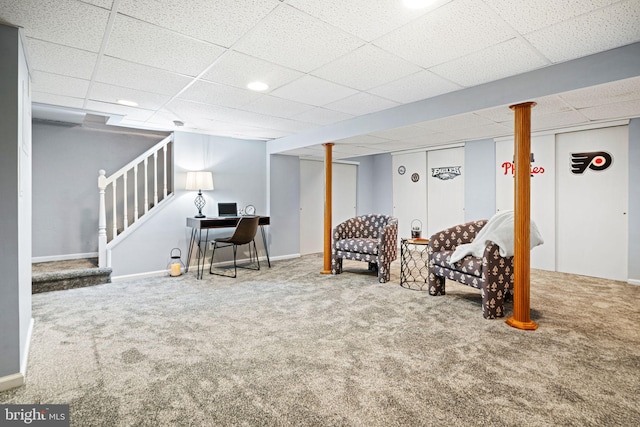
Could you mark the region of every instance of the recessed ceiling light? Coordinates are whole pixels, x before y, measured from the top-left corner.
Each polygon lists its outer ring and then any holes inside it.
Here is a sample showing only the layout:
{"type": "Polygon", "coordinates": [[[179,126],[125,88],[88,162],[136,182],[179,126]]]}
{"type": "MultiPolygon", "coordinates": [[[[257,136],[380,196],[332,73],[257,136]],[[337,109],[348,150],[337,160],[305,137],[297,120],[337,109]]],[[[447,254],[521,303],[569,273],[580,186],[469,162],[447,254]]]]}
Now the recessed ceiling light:
{"type": "Polygon", "coordinates": [[[268,89],[269,87],[267,84],[259,81],[255,81],[248,84],[247,87],[248,89],[256,91],[264,91],[268,89]]]}
{"type": "Polygon", "coordinates": [[[132,107],[137,107],[138,105],[138,103],[137,102],[124,99],[118,99],[117,102],[119,104],[132,107]]]}
{"type": "Polygon", "coordinates": [[[403,0],[403,3],[405,7],[412,9],[417,9],[424,8],[430,5],[436,1],[434,0],[403,0]]]}

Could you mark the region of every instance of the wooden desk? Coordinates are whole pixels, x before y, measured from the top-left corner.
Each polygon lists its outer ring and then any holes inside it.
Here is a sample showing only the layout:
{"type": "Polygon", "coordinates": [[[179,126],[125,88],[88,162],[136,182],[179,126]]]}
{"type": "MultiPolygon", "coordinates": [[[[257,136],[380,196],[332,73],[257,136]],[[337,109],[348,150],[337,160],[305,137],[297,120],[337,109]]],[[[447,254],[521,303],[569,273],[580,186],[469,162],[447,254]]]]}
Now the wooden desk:
{"type": "MultiPolygon", "coordinates": [[[[206,249],[206,245],[208,241],[208,234],[210,229],[223,228],[235,228],[241,217],[225,217],[203,218],[187,217],[186,225],[192,229],[185,271],[188,272],[191,256],[194,245],[197,246],[197,279],[201,279],[204,271],[206,249]],[[202,241],[202,230],[206,231],[204,242],[205,242],[204,252],[201,247],[202,241]],[[200,266],[202,258],[202,270],[200,266]]],[[[260,216],[259,223],[261,233],[264,247],[269,268],[271,267],[270,262],[266,237],[264,226],[270,224],[270,216],[260,216]]]]}

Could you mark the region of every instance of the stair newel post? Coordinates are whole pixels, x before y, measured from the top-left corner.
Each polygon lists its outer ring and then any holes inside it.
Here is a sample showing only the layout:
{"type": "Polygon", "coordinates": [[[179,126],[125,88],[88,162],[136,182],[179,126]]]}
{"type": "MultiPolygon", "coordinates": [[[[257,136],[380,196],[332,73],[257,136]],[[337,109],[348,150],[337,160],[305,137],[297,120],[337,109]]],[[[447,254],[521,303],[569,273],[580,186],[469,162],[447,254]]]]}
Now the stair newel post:
{"type": "Polygon", "coordinates": [[[145,214],[147,213],[149,208],[148,185],[148,157],[145,157],[144,162],[144,210],[145,214]]]}
{"type": "Polygon", "coordinates": [[[167,145],[164,145],[163,148],[163,201],[167,196],[168,192],[167,183],[167,145]]]}
{"type": "Polygon", "coordinates": [[[98,245],[99,243],[98,259],[99,267],[102,268],[106,267],[106,248],[107,244],[106,221],[105,192],[107,182],[106,184],[105,170],[100,170],[98,179],[99,197],[99,207],[98,230],[98,245]]]}
{"type": "Polygon", "coordinates": [[[126,230],[128,227],[128,177],[128,172],[123,173],[123,230],[126,230]]]}
{"type": "Polygon", "coordinates": [[[138,195],[139,190],[138,189],[138,165],[137,163],[134,167],[134,222],[138,220],[139,216],[138,195]]]}
{"type": "Polygon", "coordinates": [[[505,322],[515,328],[526,330],[533,330],[537,329],[537,324],[530,319],[530,170],[531,166],[530,162],[531,154],[530,144],[531,130],[531,108],[537,104],[534,102],[527,102],[510,106],[515,113],[514,152],[515,173],[514,198],[514,235],[515,239],[514,252],[514,315],[505,322]]]}
{"type": "Polygon", "coordinates": [[[153,160],[154,166],[154,205],[155,207],[158,203],[158,153],[156,150],[154,153],[154,162],[153,160]]]}

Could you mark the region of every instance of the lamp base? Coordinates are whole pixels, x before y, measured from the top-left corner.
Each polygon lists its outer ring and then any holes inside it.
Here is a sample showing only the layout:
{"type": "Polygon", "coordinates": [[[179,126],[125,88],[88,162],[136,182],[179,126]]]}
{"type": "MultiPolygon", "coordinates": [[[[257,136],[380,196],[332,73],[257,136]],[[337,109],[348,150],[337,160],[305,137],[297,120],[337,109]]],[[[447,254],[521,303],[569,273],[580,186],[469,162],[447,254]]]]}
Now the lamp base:
{"type": "Polygon", "coordinates": [[[206,218],[206,216],[204,214],[200,213],[196,215],[195,214],[195,218],[206,218]]]}

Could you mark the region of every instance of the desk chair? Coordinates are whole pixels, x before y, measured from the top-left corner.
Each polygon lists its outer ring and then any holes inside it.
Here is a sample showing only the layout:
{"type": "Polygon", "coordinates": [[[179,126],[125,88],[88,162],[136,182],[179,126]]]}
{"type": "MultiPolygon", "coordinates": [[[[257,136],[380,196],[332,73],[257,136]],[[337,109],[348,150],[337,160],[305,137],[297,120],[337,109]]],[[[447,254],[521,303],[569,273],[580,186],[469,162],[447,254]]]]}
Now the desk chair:
{"type": "Polygon", "coordinates": [[[260,270],[260,266],[257,249],[255,242],[255,235],[256,235],[259,223],[259,216],[243,216],[240,219],[232,236],[214,239],[214,244],[210,267],[210,274],[214,274],[234,278],[237,276],[237,246],[248,244],[250,259],[253,259],[251,248],[251,244],[252,242],[256,256],[257,268],[245,267],[240,267],[251,269],[260,270]],[[226,247],[228,246],[233,246],[234,270],[234,275],[230,276],[225,274],[217,273],[213,271],[213,264],[216,248],[221,247],[226,247]]]}

